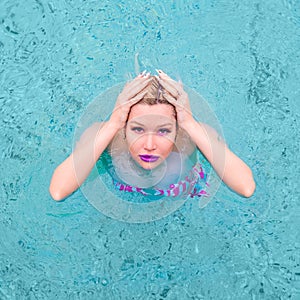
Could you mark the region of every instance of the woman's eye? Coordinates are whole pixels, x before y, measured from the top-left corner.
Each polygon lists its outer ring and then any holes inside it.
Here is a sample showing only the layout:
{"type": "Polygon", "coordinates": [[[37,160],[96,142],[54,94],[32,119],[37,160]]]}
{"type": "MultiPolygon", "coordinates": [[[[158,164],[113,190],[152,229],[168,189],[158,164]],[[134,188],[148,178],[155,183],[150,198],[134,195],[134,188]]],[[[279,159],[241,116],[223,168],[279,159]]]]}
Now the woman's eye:
{"type": "Polygon", "coordinates": [[[162,128],[164,129],[161,129],[157,132],[161,135],[165,135],[170,133],[171,131],[168,129],[162,128]]]}
{"type": "Polygon", "coordinates": [[[139,127],[133,127],[132,130],[133,131],[137,133],[142,133],[143,132],[143,128],[139,127]]]}

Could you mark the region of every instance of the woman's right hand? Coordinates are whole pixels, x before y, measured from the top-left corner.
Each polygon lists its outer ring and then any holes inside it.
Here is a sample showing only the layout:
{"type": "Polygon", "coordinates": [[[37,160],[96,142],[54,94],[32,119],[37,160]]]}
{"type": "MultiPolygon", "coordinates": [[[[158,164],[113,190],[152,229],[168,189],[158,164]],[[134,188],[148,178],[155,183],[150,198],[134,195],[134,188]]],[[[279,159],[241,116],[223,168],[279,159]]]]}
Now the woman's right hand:
{"type": "Polygon", "coordinates": [[[139,74],[135,79],[125,85],[122,92],[119,95],[116,102],[115,107],[109,120],[109,123],[117,129],[122,129],[126,125],[126,121],[131,107],[138,102],[144,97],[147,92],[145,90],[151,80],[152,80],[149,72],[146,75],[144,71],[143,73],[139,74]]]}

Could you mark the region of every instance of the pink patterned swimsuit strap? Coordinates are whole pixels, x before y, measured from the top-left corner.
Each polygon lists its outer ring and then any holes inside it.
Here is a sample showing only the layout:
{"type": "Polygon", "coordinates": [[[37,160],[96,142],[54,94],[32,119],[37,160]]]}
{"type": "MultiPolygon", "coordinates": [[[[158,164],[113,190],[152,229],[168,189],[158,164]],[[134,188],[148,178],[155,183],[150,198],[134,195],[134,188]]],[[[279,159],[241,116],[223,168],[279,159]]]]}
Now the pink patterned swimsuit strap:
{"type": "Polygon", "coordinates": [[[192,198],[196,196],[200,197],[201,196],[206,196],[208,195],[205,189],[209,185],[207,181],[207,175],[204,171],[202,166],[198,161],[189,172],[182,180],[177,183],[170,185],[168,189],[146,188],[141,188],[133,186],[113,180],[114,185],[118,190],[128,192],[136,192],[145,195],[159,196],[176,197],[182,194],[188,194],[192,198]]]}

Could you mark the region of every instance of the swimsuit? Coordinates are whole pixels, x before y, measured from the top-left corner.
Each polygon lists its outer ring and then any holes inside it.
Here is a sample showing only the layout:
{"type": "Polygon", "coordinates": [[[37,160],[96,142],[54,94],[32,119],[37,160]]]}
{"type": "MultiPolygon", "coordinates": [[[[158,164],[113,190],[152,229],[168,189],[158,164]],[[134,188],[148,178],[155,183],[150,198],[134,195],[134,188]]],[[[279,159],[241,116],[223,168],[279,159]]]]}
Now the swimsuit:
{"type": "Polygon", "coordinates": [[[141,188],[129,185],[125,183],[121,183],[114,179],[113,178],[113,183],[116,189],[127,192],[136,192],[144,195],[159,196],[175,197],[179,196],[183,194],[188,194],[192,198],[198,195],[198,197],[208,195],[204,188],[209,185],[206,180],[207,178],[207,174],[205,174],[201,165],[198,161],[190,171],[189,174],[177,183],[170,185],[168,189],[150,188],[141,188]]]}
{"type": "MultiPolygon", "coordinates": [[[[186,195],[191,198],[196,197],[206,196],[210,195],[205,190],[209,185],[207,181],[207,175],[204,171],[204,169],[199,161],[193,166],[186,176],[176,183],[170,184],[168,188],[142,188],[135,186],[133,186],[121,181],[115,173],[114,168],[112,164],[111,157],[105,150],[100,158],[102,161],[104,167],[108,172],[111,176],[113,181],[113,185],[117,190],[127,192],[134,193],[138,193],[139,195],[150,196],[150,198],[160,198],[164,196],[169,197],[178,197],[176,196],[186,195]]],[[[97,169],[100,171],[100,164],[97,169]]]]}

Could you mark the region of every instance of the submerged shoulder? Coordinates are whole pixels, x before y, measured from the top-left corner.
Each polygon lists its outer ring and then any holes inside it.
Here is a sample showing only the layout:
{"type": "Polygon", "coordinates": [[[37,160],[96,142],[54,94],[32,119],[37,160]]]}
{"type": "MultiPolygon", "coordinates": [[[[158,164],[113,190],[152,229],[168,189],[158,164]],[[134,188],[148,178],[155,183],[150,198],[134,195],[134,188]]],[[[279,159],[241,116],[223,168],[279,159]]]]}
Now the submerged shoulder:
{"type": "Polygon", "coordinates": [[[100,130],[101,126],[103,126],[104,122],[95,122],[83,131],[83,132],[80,136],[80,138],[78,142],[76,143],[76,147],[81,146],[83,146],[87,143],[94,140],[96,137],[99,130],[100,130]]]}
{"type": "Polygon", "coordinates": [[[188,155],[192,154],[195,150],[196,149],[196,145],[195,145],[186,131],[180,128],[179,127],[175,143],[175,146],[178,152],[188,155]]]}
{"type": "Polygon", "coordinates": [[[108,146],[109,153],[113,156],[115,156],[125,152],[128,152],[128,146],[125,138],[125,134],[123,129],[120,129],[115,135],[112,141],[111,142],[108,146]]]}
{"type": "MultiPolygon", "coordinates": [[[[117,132],[112,140],[108,146],[108,148],[107,148],[112,155],[112,153],[116,154],[119,152],[123,152],[125,148],[126,149],[127,149],[127,145],[124,138],[124,132],[122,129],[117,132]]],[[[107,122],[96,122],[91,125],[91,126],[87,128],[86,133],[89,138],[96,138],[96,136],[99,131],[107,122]]]]}
{"type": "Polygon", "coordinates": [[[92,134],[96,134],[101,127],[106,123],[104,122],[95,122],[93,123],[85,130],[83,134],[88,134],[86,133],[92,134]]]}

